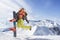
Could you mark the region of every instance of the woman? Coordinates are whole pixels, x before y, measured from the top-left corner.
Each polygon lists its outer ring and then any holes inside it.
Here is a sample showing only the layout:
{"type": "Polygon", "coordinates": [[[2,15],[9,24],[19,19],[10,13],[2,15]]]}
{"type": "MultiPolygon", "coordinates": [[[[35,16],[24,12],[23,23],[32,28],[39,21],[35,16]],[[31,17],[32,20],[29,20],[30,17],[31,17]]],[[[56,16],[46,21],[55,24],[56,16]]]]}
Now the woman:
{"type": "MultiPolygon", "coordinates": [[[[26,11],[24,10],[24,8],[21,8],[21,10],[18,11],[17,15],[22,14],[23,15],[23,18],[21,19],[26,20],[27,23],[29,23],[29,21],[27,20],[27,14],[26,11]],[[22,13],[20,13],[21,11],[22,13]],[[23,13],[23,14],[22,13],[23,13]]],[[[17,20],[20,19],[17,17],[17,20]]]]}
{"type": "MultiPolygon", "coordinates": [[[[15,19],[10,20],[10,22],[12,22],[16,21],[17,22],[17,26],[20,28],[31,30],[31,26],[25,26],[24,23],[24,19],[26,16],[27,15],[25,11],[24,12],[24,8],[23,8],[20,10],[19,11],[17,14],[17,18],[15,19]]],[[[26,20],[29,24],[29,20],[28,22],[26,17],[26,20]]]]}

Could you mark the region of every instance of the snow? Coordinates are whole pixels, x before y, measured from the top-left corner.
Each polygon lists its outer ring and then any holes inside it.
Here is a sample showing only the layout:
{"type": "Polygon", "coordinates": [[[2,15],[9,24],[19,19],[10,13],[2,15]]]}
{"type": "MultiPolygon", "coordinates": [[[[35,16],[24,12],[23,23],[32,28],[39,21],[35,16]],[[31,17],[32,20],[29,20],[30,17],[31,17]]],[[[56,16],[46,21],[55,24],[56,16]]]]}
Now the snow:
{"type": "Polygon", "coordinates": [[[0,31],[0,40],[37,40],[37,39],[41,40],[39,39],[44,40],[60,40],[60,36],[53,35],[52,37],[51,35],[45,36],[35,36],[33,35],[29,36],[21,35],[17,37],[16,38],[10,35],[5,34],[7,33],[1,33],[0,31]]]}
{"type": "Polygon", "coordinates": [[[53,40],[60,40],[60,36],[56,36],[52,35],[54,36],[49,35],[47,36],[31,36],[31,39],[38,38],[46,39],[53,40]]]}
{"type": "Polygon", "coordinates": [[[0,31],[0,40],[14,40],[12,39],[16,40],[18,39],[16,39],[12,36],[4,34],[6,33],[1,33],[0,31]]]}

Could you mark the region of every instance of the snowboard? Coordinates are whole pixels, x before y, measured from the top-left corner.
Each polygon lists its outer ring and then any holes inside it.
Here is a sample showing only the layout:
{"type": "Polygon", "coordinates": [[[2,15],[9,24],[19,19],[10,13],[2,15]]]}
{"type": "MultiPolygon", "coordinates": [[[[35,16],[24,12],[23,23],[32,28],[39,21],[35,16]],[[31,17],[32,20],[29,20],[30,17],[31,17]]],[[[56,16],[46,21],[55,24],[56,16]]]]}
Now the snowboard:
{"type": "MultiPolygon", "coordinates": [[[[16,13],[17,12],[13,11],[13,18],[16,19],[16,13]]],[[[14,21],[13,24],[14,28],[16,29],[16,21],[14,21]]],[[[16,37],[16,30],[14,32],[14,37],[16,37]]]]}

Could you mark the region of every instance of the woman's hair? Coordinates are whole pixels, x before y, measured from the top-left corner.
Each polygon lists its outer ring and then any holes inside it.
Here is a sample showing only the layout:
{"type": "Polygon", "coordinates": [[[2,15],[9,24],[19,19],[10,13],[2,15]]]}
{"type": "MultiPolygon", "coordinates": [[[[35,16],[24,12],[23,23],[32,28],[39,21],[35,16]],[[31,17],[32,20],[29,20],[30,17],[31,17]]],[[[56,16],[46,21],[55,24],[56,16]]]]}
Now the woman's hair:
{"type": "Polygon", "coordinates": [[[19,16],[18,18],[19,12],[20,12],[25,9],[23,8],[21,8],[17,13],[17,21],[19,20],[19,16]]]}
{"type": "Polygon", "coordinates": [[[23,8],[22,8],[17,12],[20,12],[25,9],[23,8]]]}

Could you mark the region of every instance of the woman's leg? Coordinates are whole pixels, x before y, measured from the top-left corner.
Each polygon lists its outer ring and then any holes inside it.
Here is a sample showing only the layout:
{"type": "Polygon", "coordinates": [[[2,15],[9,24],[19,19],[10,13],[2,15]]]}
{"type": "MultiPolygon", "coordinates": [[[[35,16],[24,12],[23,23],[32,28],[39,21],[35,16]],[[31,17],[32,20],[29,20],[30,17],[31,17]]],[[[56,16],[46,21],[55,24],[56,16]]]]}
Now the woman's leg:
{"type": "Polygon", "coordinates": [[[20,19],[19,21],[18,19],[17,26],[20,28],[31,30],[31,26],[25,26],[24,23],[23,19],[20,19]]]}

